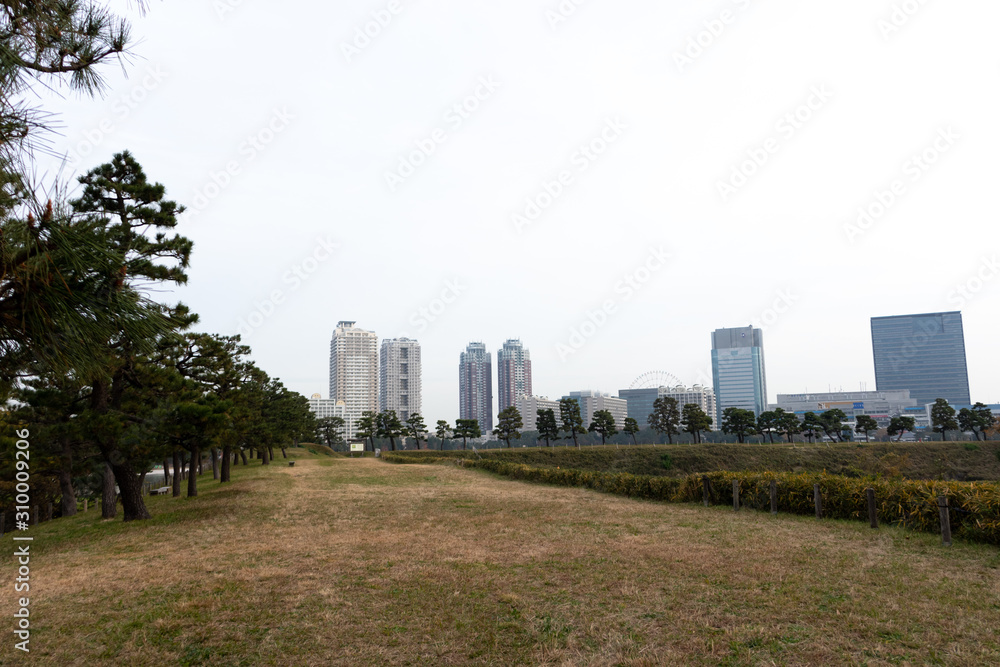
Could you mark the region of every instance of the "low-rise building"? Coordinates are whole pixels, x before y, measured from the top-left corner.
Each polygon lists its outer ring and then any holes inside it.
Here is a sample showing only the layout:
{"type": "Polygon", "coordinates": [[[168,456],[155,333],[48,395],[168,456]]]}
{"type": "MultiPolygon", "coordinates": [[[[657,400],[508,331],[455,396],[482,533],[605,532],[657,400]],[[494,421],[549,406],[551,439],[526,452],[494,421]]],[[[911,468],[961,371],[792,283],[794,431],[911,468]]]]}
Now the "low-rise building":
{"type": "Polygon", "coordinates": [[[522,418],[523,425],[522,431],[537,431],[537,414],[539,410],[548,409],[552,409],[555,415],[558,423],[559,419],[559,402],[556,400],[551,400],[546,397],[532,396],[520,396],[516,402],[516,407],[522,418]]]}
{"type": "Polygon", "coordinates": [[[648,424],[648,419],[653,410],[655,399],[663,397],[672,397],[677,401],[679,411],[687,404],[696,404],[708,415],[713,419],[712,429],[717,430],[719,425],[715,423],[716,417],[716,405],[715,394],[712,388],[697,384],[689,388],[683,385],[668,387],[629,389],[619,390],[619,398],[626,400],[628,407],[628,416],[636,420],[641,428],[646,428],[648,424]]]}
{"type": "Polygon", "coordinates": [[[874,418],[880,427],[886,427],[893,416],[911,416],[915,418],[918,426],[925,426],[929,423],[924,407],[917,404],[917,400],[910,397],[909,389],[896,390],[784,394],[778,394],[776,402],[768,406],[769,411],[779,407],[788,412],[792,412],[801,417],[807,412],[821,413],[831,409],[840,409],[846,414],[849,421],[854,422],[858,416],[865,415],[874,418]]]}
{"type": "MultiPolygon", "coordinates": [[[[601,410],[607,410],[614,418],[617,430],[621,431],[624,426],[624,421],[628,414],[628,404],[625,399],[613,397],[608,393],[590,390],[570,392],[568,396],[562,397],[575,399],[579,402],[584,429],[590,426],[595,412],[601,410]]],[[[557,421],[559,417],[559,410],[556,409],[557,421]]]]}

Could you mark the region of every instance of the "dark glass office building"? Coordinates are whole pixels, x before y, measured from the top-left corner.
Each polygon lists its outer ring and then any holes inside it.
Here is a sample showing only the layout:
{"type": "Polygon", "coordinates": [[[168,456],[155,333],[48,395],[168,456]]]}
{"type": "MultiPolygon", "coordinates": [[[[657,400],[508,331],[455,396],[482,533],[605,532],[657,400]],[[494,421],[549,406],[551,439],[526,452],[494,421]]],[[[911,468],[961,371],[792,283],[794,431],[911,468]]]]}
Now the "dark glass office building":
{"type": "Polygon", "coordinates": [[[933,402],[938,398],[944,398],[953,404],[966,405],[971,404],[961,312],[948,312],[871,318],[871,325],[876,384],[878,391],[909,389],[911,398],[917,399],[919,405],[933,402]]]}

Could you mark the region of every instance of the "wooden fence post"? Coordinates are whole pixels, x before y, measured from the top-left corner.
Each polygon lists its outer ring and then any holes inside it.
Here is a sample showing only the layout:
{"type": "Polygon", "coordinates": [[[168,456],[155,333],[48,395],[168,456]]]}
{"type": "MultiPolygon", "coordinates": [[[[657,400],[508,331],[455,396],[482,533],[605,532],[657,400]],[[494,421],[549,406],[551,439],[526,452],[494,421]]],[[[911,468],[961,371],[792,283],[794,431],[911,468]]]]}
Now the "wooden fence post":
{"type": "Polygon", "coordinates": [[[83,502],[83,512],[85,512],[85,514],[88,510],[88,500],[86,497],[83,502]]]}
{"type": "Polygon", "coordinates": [[[777,514],[777,485],[776,480],[771,480],[770,485],[770,507],[772,516],[777,514]]]}
{"type": "Polygon", "coordinates": [[[820,488],[820,484],[814,484],[814,494],[815,512],[817,520],[822,518],[822,505],[820,488]]]}
{"type": "Polygon", "coordinates": [[[948,498],[945,496],[938,496],[938,504],[940,516],[941,531],[942,541],[945,546],[951,546],[952,544],[948,498]]]}
{"type": "Polygon", "coordinates": [[[51,521],[53,518],[53,506],[51,502],[47,504],[47,508],[46,521],[51,521]]]}
{"type": "Polygon", "coordinates": [[[738,511],[740,506],[739,496],[740,488],[740,483],[738,479],[733,479],[733,507],[734,511],[738,511]]]}
{"type": "Polygon", "coordinates": [[[703,495],[703,499],[705,507],[709,507],[709,487],[710,483],[707,477],[702,477],[703,495]]]}
{"type": "Polygon", "coordinates": [[[877,529],[878,527],[877,509],[875,499],[875,492],[873,488],[867,488],[866,492],[868,512],[871,528],[877,529]]]}

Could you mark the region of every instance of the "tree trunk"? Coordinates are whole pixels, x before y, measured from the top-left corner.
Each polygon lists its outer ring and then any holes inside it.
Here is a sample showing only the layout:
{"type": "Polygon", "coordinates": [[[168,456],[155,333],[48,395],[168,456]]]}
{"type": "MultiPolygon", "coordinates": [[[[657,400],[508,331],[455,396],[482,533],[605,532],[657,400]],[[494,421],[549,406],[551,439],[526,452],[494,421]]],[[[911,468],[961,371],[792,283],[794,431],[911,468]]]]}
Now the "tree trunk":
{"type": "Polygon", "coordinates": [[[59,477],[61,492],[61,515],[65,517],[75,515],[77,510],[77,501],[75,491],[72,484],[72,465],[73,461],[72,450],[72,443],[68,437],[63,436],[62,441],[62,454],[60,462],[60,470],[59,477]]]}
{"type": "Polygon", "coordinates": [[[287,452],[285,447],[281,447],[281,451],[283,456],[283,458],[287,459],[288,457],[287,452]]]}
{"type": "Polygon", "coordinates": [[[222,455],[221,476],[221,482],[230,482],[231,464],[233,458],[230,445],[227,445],[223,447],[222,455]]]}
{"type": "Polygon", "coordinates": [[[268,449],[267,447],[262,447],[259,451],[259,453],[262,457],[262,465],[269,465],[270,461],[268,449]]]}
{"type": "Polygon", "coordinates": [[[273,461],[274,459],[274,454],[273,447],[269,446],[267,447],[268,455],[268,461],[273,461]]]}
{"type": "Polygon", "coordinates": [[[116,517],[117,511],[117,502],[115,488],[115,476],[110,464],[105,463],[103,481],[102,508],[102,518],[107,519],[112,519],[116,517]]]}
{"type": "MultiPolygon", "coordinates": [[[[188,479],[187,497],[193,497],[197,496],[197,479],[198,475],[192,470],[189,474],[188,479]]],[[[200,463],[201,457],[200,447],[196,445],[191,448],[191,455],[192,467],[194,466],[196,461],[200,463]]]]}
{"type": "Polygon", "coordinates": [[[248,458],[246,453],[242,448],[239,452],[239,454],[242,460],[242,462],[244,466],[248,465],[248,458]]]}
{"type": "Polygon", "coordinates": [[[123,507],[123,518],[125,522],[137,520],[143,520],[151,518],[142,496],[142,482],[130,463],[126,462],[110,466],[118,485],[123,507]]]}
{"type": "Polygon", "coordinates": [[[198,448],[198,452],[197,456],[192,455],[192,461],[197,460],[197,475],[203,475],[203,458],[201,454],[200,448],[198,448]]]}
{"type": "Polygon", "coordinates": [[[170,467],[169,464],[169,460],[166,456],[163,461],[163,465],[164,477],[163,486],[170,486],[171,482],[171,478],[169,472],[170,467]]]}
{"type": "Polygon", "coordinates": [[[220,476],[220,472],[219,457],[217,448],[211,446],[210,450],[211,456],[211,460],[213,472],[213,480],[219,480],[220,476]]]}
{"type": "Polygon", "coordinates": [[[178,498],[181,494],[181,484],[183,477],[183,463],[181,453],[175,450],[172,455],[173,463],[172,496],[178,498]]]}

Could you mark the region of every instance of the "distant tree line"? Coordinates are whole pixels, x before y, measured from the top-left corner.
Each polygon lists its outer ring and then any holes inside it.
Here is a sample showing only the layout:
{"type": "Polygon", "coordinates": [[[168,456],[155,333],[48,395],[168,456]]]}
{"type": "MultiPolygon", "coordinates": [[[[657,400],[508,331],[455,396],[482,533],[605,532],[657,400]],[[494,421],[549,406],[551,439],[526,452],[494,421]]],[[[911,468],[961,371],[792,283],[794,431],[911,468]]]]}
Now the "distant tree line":
{"type": "MultiPolygon", "coordinates": [[[[844,442],[862,438],[900,439],[904,434],[917,432],[916,419],[906,416],[893,416],[886,428],[881,428],[873,416],[858,415],[852,429],[845,412],[835,408],[820,413],[807,412],[800,416],[779,407],[756,416],[751,410],[732,407],[724,409],[719,430],[712,431],[713,419],[696,404],[679,405],[674,397],[658,397],[643,429],[634,418],[626,417],[620,431],[613,415],[607,410],[595,411],[590,424],[585,426],[577,398],[564,398],[559,401],[559,409],[539,409],[536,416],[536,431],[523,431],[523,419],[516,407],[511,406],[500,412],[497,428],[491,434],[497,439],[486,442],[483,447],[541,446],[551,447],[555,444],[572,445],[576,447],[600,444],[650,444],[682,442],[788,442],[803,441],[811,443],[824,439],[835,442],[844,442]]],[[[989,408],[983,402],[956,412],[941,398],[932,409],[933,430],[944,436],[961,431],[970,432],[979,440],[1000,429],[989,408]]],[[[429,449],[466,449],[468,439],[482,437],[476,420],[458,420],[455,431],[451,430],[446,421],[438,421],[436,433],[423,441],[429,449]]],[[[374,445],[375,441],[396,443],[375,429],[363,429],[364,436],[374,445]]]]}

